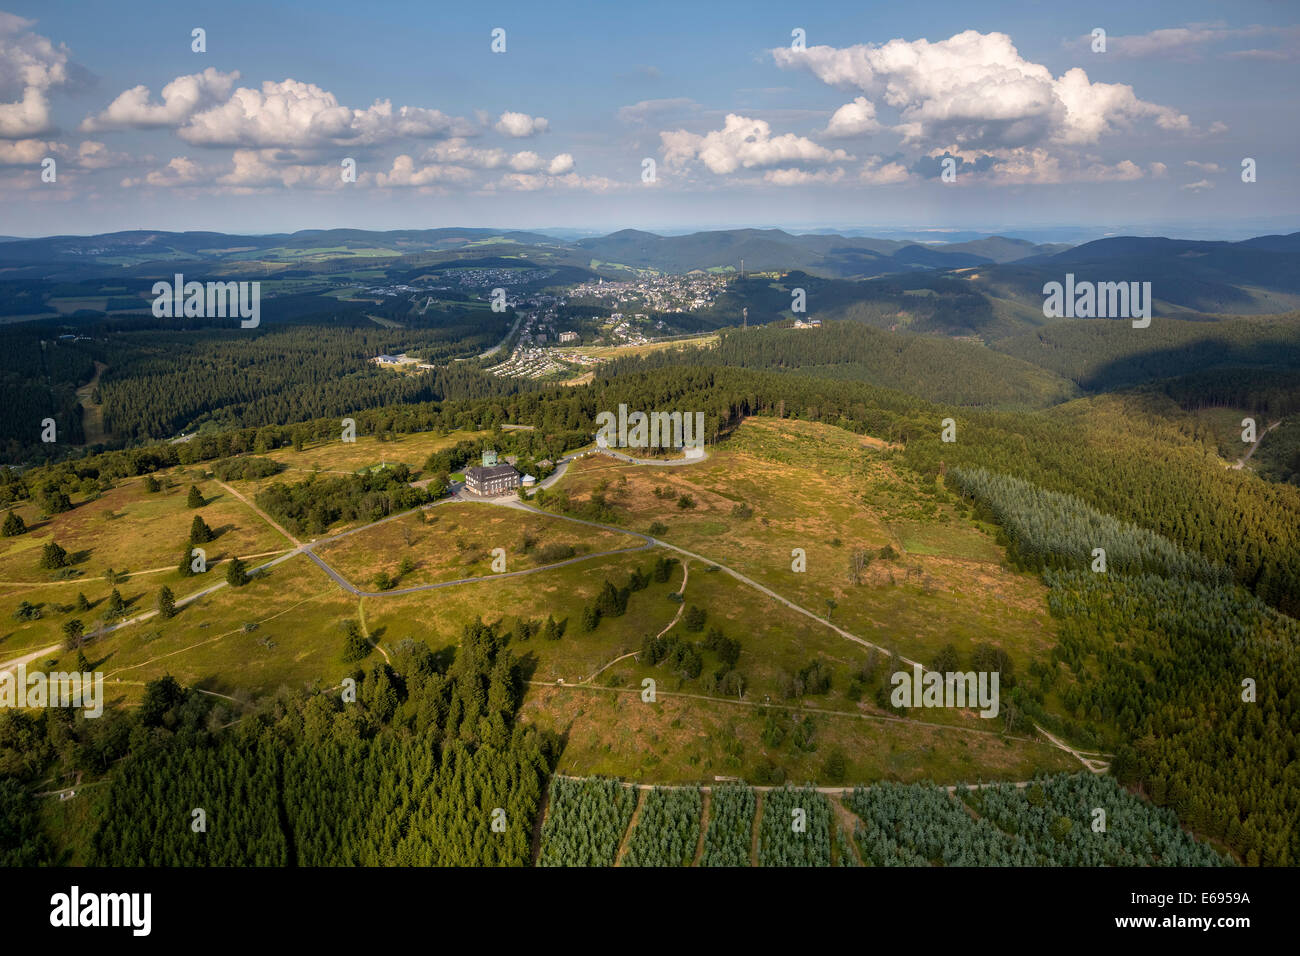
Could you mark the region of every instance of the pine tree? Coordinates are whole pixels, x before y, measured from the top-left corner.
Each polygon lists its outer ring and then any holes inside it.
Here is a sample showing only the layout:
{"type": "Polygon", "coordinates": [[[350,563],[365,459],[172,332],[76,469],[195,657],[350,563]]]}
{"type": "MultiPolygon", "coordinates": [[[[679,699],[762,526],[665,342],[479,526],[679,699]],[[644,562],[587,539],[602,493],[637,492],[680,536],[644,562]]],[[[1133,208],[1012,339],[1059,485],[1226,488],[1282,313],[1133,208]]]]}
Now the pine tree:
{"type": "Polygon", "coordinates": [[[196,485],[191,485],[187,497],[187,506],[190,508],[198,508],[204,506],[205,502],[201,492],[196,485]]]}
{"type": "Polygon", "coordinates": [[[165,619],[169,619],[175,616],[177,612],[173,593],[168,586],[163,586],[159,594],[157,605],[157,609],[161,617],[165,619]]]}
{"type": "Polygon", "coordinates": [[[72,619],[65,622],[62,629],[65,635],[65,648],[70,651],[81,648],[84,629],[83,622],[79,619],[72,619]]]}
{"type": "Polygon", "coordinates": [[[49,542],[43,546],[41,559],[39,565],[41,569],[57,569],[67,567],[67,551],[55,542],[49,542]]]}
{"type": "Polygon", "coordinates": [[[119,590],[114,588],[110,595],[105,613],[106,618],[115,618],[122,615],[125,611],[125,603],[119,590]]]}
{"type": "Polygon", "coordinates": [[[212,530],[206,523],[201,515],[195,515],[191,527],[189,540],[191,544],[203,544],[212,541],[214,536],[212,530]]]}
{"type": "Polygon", "coordinates": [[[234,556],[227,565],[226,574],[226,580],[229,585],[233,587],[241,587],[248,583],[249,578],[244,560],[234,556]]]}
{"type": "Polygon", "coordinates": [[[77,597],[76,606],[78,611],[84,613],[91,609],[90,603],[84,594],[84,593],[79,592],[77,597]]]}
{"type": "Polygon", "coordinates": [[[28,531],[22,517],[11,509],[7,514],[3,524],[3,528],[0,534],[4,537],[14,537],[22,534],[28,531]]]}

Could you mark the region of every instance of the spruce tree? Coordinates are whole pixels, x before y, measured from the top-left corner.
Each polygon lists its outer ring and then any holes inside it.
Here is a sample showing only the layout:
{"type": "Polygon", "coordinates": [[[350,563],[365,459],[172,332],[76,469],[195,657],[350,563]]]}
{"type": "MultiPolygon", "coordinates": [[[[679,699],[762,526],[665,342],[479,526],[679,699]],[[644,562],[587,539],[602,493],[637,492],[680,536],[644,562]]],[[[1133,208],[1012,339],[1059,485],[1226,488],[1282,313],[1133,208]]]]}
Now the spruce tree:
{"type": "Polygon", "coordinates": [[[0,535],[4,537],[12,537],[20,535],[28,531],[22,517],[12,510],[7,513],[0,535]]]}
{"type": "Polygon", "coordinates": [[[70,651],[81,648],[84,629],[83,622],[79,619],[72,619],[67,621],[63,625],[63,631],[65,635],[65,648],[70,651]]]}
{"type": "Polygon", "coordinates": [[[175,616],[177,612],[173,593],[169,587],[163,586],[159,594],[157,605],[157,609],[161,617],[165,619],[169,619],[175,616]]]}
{"type": "Polygon", "coordinates": [[[246,570],[246,566],[242,559],[235,557],[230,560],[227,566],[226,575],[226,582],[233,587],[241,587],[248,583],[249,576],[246,570]]]}
{"type": "Polygon", "coordinates": [[[191,544],[203,544],[212,541],[214,536],[212,530],[206,523],[201,515],[195,515],[191,527],[189,540],[191,544]]]}
{"type": "Polygon", "coordinates": [[[39,567],[48,570],[59,569],[67,566],[67,553],[65,549],[55,542],[49,542],[43,546],[39,567]]]}

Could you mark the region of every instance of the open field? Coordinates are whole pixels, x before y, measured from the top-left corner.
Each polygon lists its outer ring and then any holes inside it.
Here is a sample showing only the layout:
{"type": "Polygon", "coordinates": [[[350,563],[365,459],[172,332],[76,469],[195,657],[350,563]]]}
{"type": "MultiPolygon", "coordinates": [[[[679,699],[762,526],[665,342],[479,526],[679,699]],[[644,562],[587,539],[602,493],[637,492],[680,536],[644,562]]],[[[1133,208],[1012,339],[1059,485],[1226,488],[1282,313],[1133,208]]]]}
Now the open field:
{"type": "Polygon", "coordinates": [[[1077,769],[1077,762],[1044,742],[1004,739],[992,734],[965,733],[903,721],[873,721],[850,715],[796,714],[814,723],[811,751],[803,751],[788,741],[777,748],[765,745],[762,736],[767,715],[761,707],[746,707],[727,701],[677,697],[666,691],[654,704],[643,703],[638,692],[582,687],[534,687],[525,701],[521,718],[566,735],[566,747],[557,770],[562,773],[615,775],[639,782],[678,783],[710,782],[717,776],[764,780],[760,767],[774,765],[791,781],[825,780],[823,769],[828,753],[838,749],[847,757],[847,780],[1017,780],[1038,772],[1077,769]]]}
{"type": "MultiPolygon", "coordinates": [[[[371,636],[387,645],[408,636],[426,640],[435,649],[457,643],[464,624],[475,619],[500,624],[503,631],[517,631],[520,620],[536,621],[551,616],[565,625],[564,636],[555,642],[536,637],[513,646],[516,654],[524,658],[528,676],[548,683],[560,679],[572,684],[582,680],[612,659],[638,648],[645,631],[658,632],[672,620],[679,606],[667,600],[668,592],[680,586],[681,569],[666,584],[652,583],[647,589],[631,595],[626,615],[603,620],[595,631],[584,634],[579,623],[583,605],[594,600],[607,577],[621,584],[635,567],[648,568],[656,552],[651,551],[593,559],[528,575],[494,580],[487,576],[479,581],[431,591],[361,599],[371,636]]],[[[502,509],[512,516],[524,513],[502,509]]]]}
{"type": "Polygon", "coordinates": [[[570,350],[576,354],[593,358],[607,359],[640,356],[655,352],[673,349],[683,350],[699,348],[710,348],[717,344],[719,338],[717,334],[708,334],[700,336],[661,342],[652,342],[641,345],[613,346],[584,346],[570,350]]]}
{"type": "Polygon", "coordinates": [[[79,502],[74,509],[40,521],[37,506],[28,504],[16,509],[31,530],[17,537],[0,539],[0,584],[41,585],[60,581],[59,572],[38,569],[42,546],[52,540],[67,550],[77,579],[100,578],[108,567],[118,572],[136,572],[167,567],[175,569],[186,549],[193,517],[200,514],[218,537],[204,546],[209,566],[231,556],[256,554],[286,548],[286,540],[213,481],[196,481],[207,503],[200,509],[189,509],[185,498],[192,480],[178,471],[165,479],[163,488],[154,494],[146,491],[142,480],[128,480],[92,500],[79,502]]]}
{"type": "Polygon", "coordinates": [[[1035,576],[1008,570],[990,532],[960,514],[941,488],[924,488],[892,467],[883,443],[826,426],[753,418],[698,465],[660,467],[631,465],[597,455],[574,462],[559,485],[580,506],[600,487],[619,524],[643,532],[657,520],[668,528],[655,535],[666,542],[722,562],[816,613],[830,613],[832,621],[866,639],[923,663],[949,642],[963,655],[979,640],[999,644],[1023,664],[1047,651],[1055,638],[1042,583],[1035,576]],[[856,550],[872,557],[853,584],[849,564],[856,550]],[[793,571],[794,549],[804,550],[806,571],[793,571]],[[676,507],[683,494],[695,503],[689,508],[676,507]],[[879,557],[885,547],[893,548],[895,557],[879,557]]]}
{"type": "Polygon", "coordinates": [[[399,562],[407,558],[414,568],[394,582],[397,588],[470,577],[492,576],[495,548],[505,549],[505,571],[525,570],[577,556],[637,547],[643,543],[639,538],[577,525],[561,519],[478,503],[467,502],[440,506],[367,528],[320,547],[317,553],[354,584],[364,589],[381,571],[397,579],[399,562]]]}
{"type": "MultiPolygon", "coordinates": [[[[343,637],[338,625],[343,619],[356,617],[356,604],[307,558],[299,555],[255,577],[241,589],[226,587],[182,607],[171,621],[154,617],[91,641],[84,650],[95,669],[104,672],[107,701],[137,702],[146,681],[170,674],[188,686],[248,701],[275,692],[281,685],[300,687],[317,681],[330,687],[352,669],[339,660],[343,637]]],[[[152,610],[155,588],[142,593],[129,584],[123,588],[124,597],[137,600],[131,611],[152,610]]],[[[196,577],[192,586],[174,588],[178,600],[217,581],[196,577]]],[[[72,667],[76,656],[60,652],[57,667],[72,667]]]]}
{"type": "Polygon", "coordinates": [[[477,439],[488,433],[481,432],[455,431],[448,434],[423,433],[398,435],[387,441],[380,441],[376,437],[358,435],[355,442],[336,441],[308,444],[299,452],[290,447],[268,451],[264,456],[281,462],[291,469],[310,471],[318,468],[323,471],[348,473],[383,463],[402,463],[418,470],[431,453],[453,446],[461,441],[477,439]]]}

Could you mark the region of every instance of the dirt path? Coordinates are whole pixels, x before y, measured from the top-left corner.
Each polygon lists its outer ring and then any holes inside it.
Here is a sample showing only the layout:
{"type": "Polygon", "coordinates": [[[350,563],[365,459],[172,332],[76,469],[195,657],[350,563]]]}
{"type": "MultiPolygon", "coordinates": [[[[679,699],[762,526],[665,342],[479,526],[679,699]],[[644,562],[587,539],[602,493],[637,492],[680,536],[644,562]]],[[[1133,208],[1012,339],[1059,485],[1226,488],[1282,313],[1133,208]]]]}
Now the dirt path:
{"type": "Polygon", "coordinates": [[[706,844],[706,839],[712,808],[712,791],[703,791],[702,796],[702,804],[698,843],[690,865],[694,867],[699,867],[701,863],[706,844]]]}
{"type": "Polygon", "coordinates": [[[1095,774],[1106,773],[1109,769],[1109,762],[1099,758],[1111,755],[1093,751],[1082,751],[1071,747],[1035,723],[1035,729],[1052,745],[1068,753],[1080,761],[1086,769],[1095,774]]]}
{"type": "Polygon", "coordinates": [[[63,647],[62,643],[57,643],[52,645],[36,650],[0,663],[0,672],[12,670],[16,670],[20,665],[24,665],[47,655],[55,656],[62,651],[63,647]]]}
{"type": "MultiPolygon", "coordinates": [[[[861,819],[841,803],[844,793],[828,795],[828,801],[832,809],[833,818],[836,822],[838,829],[844,833],[846,842],[859,867],[864,865],[857,842],[854,838],[854,832],[861,819]]],[[[832,845],[837,846],[839,842],[833,840],[832,845]]]]}
{"type": "MultiPolygon", "coordinates": [[[[675,784],[635,783],[620,781],[622,786],[644,791],[653,789],[670,790],[698,790],[705,794],[709,794],[716,788],[710,784],[675,784]]],[[[858,786],[869,787],[882,781],[868,783],[839,786],[818,786],[811,788],[821,794],[834,798],[850,795],[858,786]]],[[[972,791],[1008,785],[1024,790],[1035,782],[1031,781],[1004,781],[962,785],[961,789],[972,791]]],[[[762,814],[762,797],[766,792],[786,790],[789,784],[781,785],[746,785],[757,794],[759,804],[755,812],[756,823],[762,814]]],[[[554,776],[564,779],[579,781],[589,778],[557,773],[554,776]]],[[[953,795],[959,788],[953,784],[942,788],[953,795]]],[[[716,786],[734,786],[737,780],[729,780],[716,786]]],[[[851,811],[847,811],[854,820],[859,819],[851,811]]]]}
{"type": "MultiPolygon", "coordinates": [[[[750,708],[772,708],[804,713],[812,713],[866,720],[904,724],[947,731],[996,737],[1000,739],[1054,746],[1075,754],[1057,741],[1005,734],[996,730],[986,730],[954,724],[948,724],[856,711],[842,711],[816,707],[718,697],[701,694],[656,690],[656,698],[676,698],[700,700],[750,708]]],[[[606,687],[588,684],[529,680],[524,682],[528,685],[555,689],[618,693],[640,696],[641,688],[606,687]]]]}
{"type": "MultiPolygon", "coordinates": [[[[632,651],[615,658],[578,683],[583,684],[588,684],[606,670],[621,661],[638,655],[640,651],[632,651]]],[[[673,627],[683,615],[685,605],[683,600],[679,605],[677,613],[667,626],[660,631],[656,638],[661,637],[673,627]]],[[[682,584],[676,593],[684,596],[685,589],[689,574],[689,562],[683,561],[684,576],[682,584]]]]}
{"type": "Polygon", "coordinates": [[[370,642],[372,646],[382,654],[386,662],[391,665],[391,659],[387,651],[377,642],[372,639],[365,620],[364,603],[364,598],[358,596],[358,613],[361,631],[364,637],[370,642]]]}
{"type": "Polygon", "coordinates": [[[243,503],[257,514],[267,523],[285,537],[297,548],[302,548],[302,542],[295,537],[258,506],[228,484],[214,477],[213,481],[239,501],[243,503]]]}
{"type": "MultiPolygon", "coordinates": [[[[237,634],[245,633],[242,626],[179,649],[134,664],[126,665],[115,670],[107,672],[104,676],[106,680],[110,677],[178,655],[237,634]]],[[[320,598],[330,592],[322,591],[290,607],[271,615],[256,622],[259,626],[291,612],[304,605],[320,598]]],[[[155,615],[156,611],[147,616],[155,615]]]]}
{"type": "Polygon", "coordinates": [[[620,867],[624,859],[633,834],[637,827],[647,799],[647,793],[643,790],[638,790],[636,806],[621,840],[615,856],[614,867],[620,867]]]}
{"type": "Polygon", "coordinates": [[[1235,470],[1241,470],[1249,459],[1254,455],[1263,439],[1267,434],[1278,427],[1282,424],[1282,420],[1278,420],[1268,425],[1264,432],[1258,435],[1255,442],[1251,446],[1245,455],[1237,460],[1231,467],[1235,470]]]}
{"type": "Polygon", "coordinates": [[[92,397],[102,374],[109,367],[105,363],[95,360],[94,365],[95,371],[91,381],[76,390],[76,396],[82,408],[83,440],[83,447],[102,443],[105,438],[102,406],[92,403],[92,397]]]}
{"type": "MultiPolygon", "coordinates": [[[[68,585],[69,580],[57,580],[55,581],[25,582],[7,581],[0,581],[0,586],[14,586],[31,587],[68,585]]],[[[123,571],[118,573],[125,575],[127,580],[143,575],[176,571],[176,565],[171,565],[164,567],[147,569],[136,571],[123,571]]],[[[268,557],[285,554],[287,549],[280,549],[271,551],[242,556],[246,559],[268,557]]],[[[76,581],[95,581],[108,580],[104,575],[97,577],[78,577],[76,581]]]]}

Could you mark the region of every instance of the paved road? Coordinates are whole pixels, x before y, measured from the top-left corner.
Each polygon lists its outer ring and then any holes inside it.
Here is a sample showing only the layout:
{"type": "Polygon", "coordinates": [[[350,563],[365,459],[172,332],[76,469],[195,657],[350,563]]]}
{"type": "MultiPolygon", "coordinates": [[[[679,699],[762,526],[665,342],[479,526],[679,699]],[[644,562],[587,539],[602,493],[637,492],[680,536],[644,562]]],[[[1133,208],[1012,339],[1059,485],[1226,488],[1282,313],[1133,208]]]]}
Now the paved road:
{"type": "Polygon", "coordinates": [[[519,312],[513,325],[506,337],[498,344],[492,348],[478,355],[478,359],[485,359],[497,353],[508,343],[510,339],[516,332],[526,313],[519,312]]]}
{"type": "Polygon", "coordinates": [[[0,663],[0,672],[15,670],[20,666],[46,656],[56,656],[63,648],[62,642],[47,646],[0,663]]]}
{"type": "Polygon", "coordinates": [[[696,455],[670,459],[639,459],[608,449],[595,448],[573,453],[558,459],[556,470],[549,476],[538,484],[538,488],[549,488],[561,479],[572,461],[595,454],[603,455],[626,463],[640,465],[675,466],[698,464],[708,460],[708,453],[702,449],[696,455]]]}

